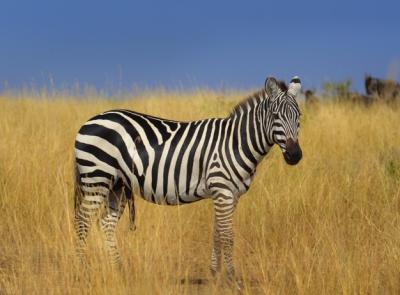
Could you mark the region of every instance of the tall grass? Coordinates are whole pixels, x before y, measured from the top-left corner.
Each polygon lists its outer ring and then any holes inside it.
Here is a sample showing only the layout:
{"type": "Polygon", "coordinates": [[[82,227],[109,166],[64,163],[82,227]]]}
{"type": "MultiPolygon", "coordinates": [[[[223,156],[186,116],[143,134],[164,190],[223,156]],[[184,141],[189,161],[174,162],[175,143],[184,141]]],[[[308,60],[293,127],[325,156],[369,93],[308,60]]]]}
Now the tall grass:
{"type": "MultiPolygon", "coordinates": [[[[211,250],[212,202],[204,201],[179,207],[156,206],[137,198],[137,231],[129,232],[127,213],[118,225],[118,239],[124,266],[122,271],[117,271],[108,265],[100,231],[94,224],[89,239],[87,267],[83,267],[76,259],[74,250],[73,211],[73,147],[75,135],[81,124],[96,113],[113,108],[128,108],[158,116],[179,120],[192,120],[209,117],[224,117],[241,98],[241,94],[231,94],[224,97],[217,93],[200,91],[186,96],[179,94],[146,95],[146,99],[113,101],[100,99],[79,101],[72,98],[44,99],[0,97],[0,294],[225,294],[231,294],[231,289],[224,282],[213,284],[208,269],[211,250]],[[204,279],[197,285],[197,279],[204,279]]],[[[275,147],[259,167],[250,191],[240,199],[235,216],[235,263],[239,277],[243,278],[246,294],[400,294],[400,111],[383,105],[375,105],[368,108],[346,104],[325,103],[316,108],[303,108],[300,138],[304,156],[299,165],[292,167],[286,165],[279,150],[275,147]]]]}

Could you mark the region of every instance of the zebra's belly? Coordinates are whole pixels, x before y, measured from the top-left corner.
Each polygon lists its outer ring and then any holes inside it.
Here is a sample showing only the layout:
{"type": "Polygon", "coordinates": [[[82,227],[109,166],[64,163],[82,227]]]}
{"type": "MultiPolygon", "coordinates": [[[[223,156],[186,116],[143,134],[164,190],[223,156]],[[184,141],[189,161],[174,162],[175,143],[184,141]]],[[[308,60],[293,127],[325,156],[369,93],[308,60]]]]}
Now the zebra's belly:
{"type": "Polygon", "coordinates": [[[145,195],[138,191],[134,194],[140,196],[147,201],[157,204],[162,205],[180,205],[184,204],[191,203],[204,199],[206,197],[196,197],[192,195],[183,194],[175,195],[169,195],[167,194],[166,196],[158,194],[145,195]]]}
{"type": "Polygon", "coordinates": [[[201,182],[195,186],[191,185],[188,191],[180,189],[178,184],[168,184],[166,192],[162,189],[158,188],[154,189],[152,185],[145,182],[142,187],[136,180],[136,185],[134,185],[134,194],[137,195],[150,202],[161,205],[180,205],[195,202],[209,197],[209,194],[206,193],[205,183],[201,182]]]}

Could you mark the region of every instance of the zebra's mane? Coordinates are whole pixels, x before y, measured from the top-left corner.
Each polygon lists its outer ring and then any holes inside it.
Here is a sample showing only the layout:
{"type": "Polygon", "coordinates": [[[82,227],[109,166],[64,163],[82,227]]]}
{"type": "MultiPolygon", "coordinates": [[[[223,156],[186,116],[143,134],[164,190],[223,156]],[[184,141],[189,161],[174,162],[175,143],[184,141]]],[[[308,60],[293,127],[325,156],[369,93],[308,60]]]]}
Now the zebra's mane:
{"type": "Polygon", "coordinates": [[[240,114],[243,109],[244,113],[247,109],[247,106],[250,105],[254,104],[257,102],[259,102],[266,96],[265,91],[266,90],[261,90],[259,91],[258,91],[249,96],[237,104],[233,109],[230,115],[232,116],[240,114]]]}

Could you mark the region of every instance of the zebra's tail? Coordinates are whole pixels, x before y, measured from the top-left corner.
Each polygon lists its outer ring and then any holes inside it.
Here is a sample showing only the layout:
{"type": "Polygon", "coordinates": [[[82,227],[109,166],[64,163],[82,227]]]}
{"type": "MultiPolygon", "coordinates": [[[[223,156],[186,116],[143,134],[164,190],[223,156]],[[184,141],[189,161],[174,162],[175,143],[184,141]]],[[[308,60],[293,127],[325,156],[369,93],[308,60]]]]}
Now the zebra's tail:
{"type": "Polygon", "coordinates": [[[131,231],[135,231],[136,230],[135,219],[135,212],[134,197],[132,194],[130,198],[128,198],[129,214],[129,219],[130,221],[129,228],[131,231]]]}
{"type": "Polygon", "coordinates": [[[80,185],[80,175],[77,164],[75,162],[75,166],[74,185],[74,206],[75,214],[79,208],[81,202],[82,196],[82,191],[80,185]]]}

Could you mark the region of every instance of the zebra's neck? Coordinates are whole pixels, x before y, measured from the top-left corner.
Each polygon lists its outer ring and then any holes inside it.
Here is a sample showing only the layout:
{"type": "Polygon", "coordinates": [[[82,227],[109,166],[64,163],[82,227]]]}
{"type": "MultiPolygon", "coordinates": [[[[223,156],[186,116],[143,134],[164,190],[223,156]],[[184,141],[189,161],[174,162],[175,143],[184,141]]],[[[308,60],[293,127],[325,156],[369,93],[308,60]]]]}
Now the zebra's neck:
{"type": "Polygon", "coordinates": [[[267,137],[264,126],[266,119],[265,104],[267,99],[264,91],[259,92],[254,94],[236,106],[231,114],[229,118],[229,122],[232,126],[232,140],[234,144],[232,146],[235,154],[240,155],[245,158],[245,162],[250,165],[253,171],[257,165],[269,151],[272,145],[268,143],[267,137]]]}

